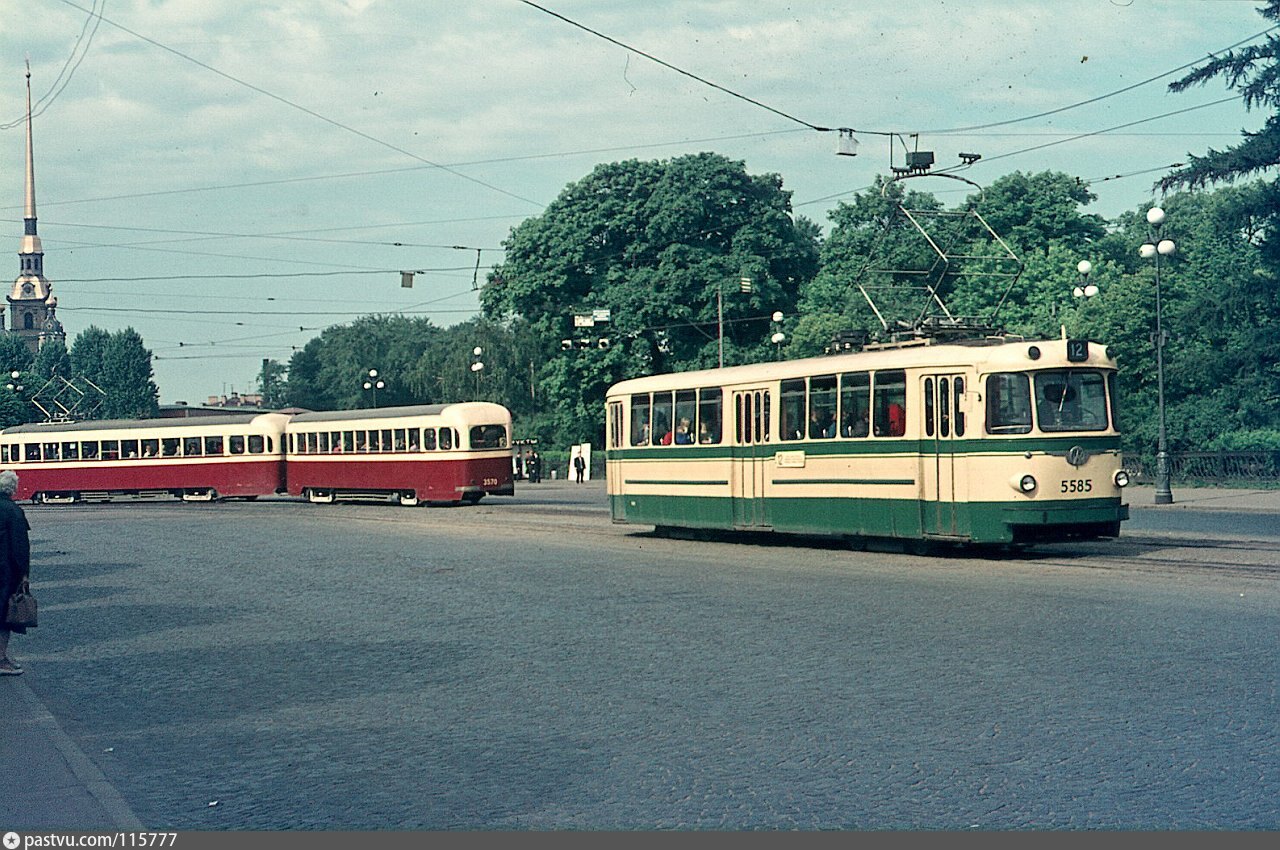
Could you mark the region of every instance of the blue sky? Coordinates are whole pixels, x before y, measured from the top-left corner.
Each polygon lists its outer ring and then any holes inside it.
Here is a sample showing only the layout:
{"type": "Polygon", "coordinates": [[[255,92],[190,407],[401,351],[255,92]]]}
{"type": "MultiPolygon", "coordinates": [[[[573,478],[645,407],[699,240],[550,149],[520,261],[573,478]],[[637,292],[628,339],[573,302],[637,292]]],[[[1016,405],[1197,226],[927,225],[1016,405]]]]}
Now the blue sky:
{"type": "MultiPolygon", "coordinates": [[[[498,263],[506,233],[602,161],[667,158],[708,149],[782,177],[797,211],[825,226],[829,209],[889,169],[889,133],[898,133],[948,167],[965,151],[984,157],[963,175],[983,185],[1011,171],[1060,171],[1089,180],[1098,200],[1089,209],[1108,217],[1153,201],[1153,180],[1191,153],[1227,146],[1261,124],[1220,81],[1175,96],[1166,90],[1172,71],[1269,28],[1249,0],[774,2],[755,0],[609,3],[566,0],[538,5],[770,108],[731,96],[517,0],[350,0],[346,2],[206,0],[1,0],[0,16],[0,241],[11,240],[11,278],[18,274],[24,158],[25,58],[31,62],[39,229],[63,324],[71,338],[86,326],[137,329],[153,352],[162,402],[202,403],[208,395],[251,391],[264,356],[284,361],[322,328],[373,312],[425,315],[443,327],[476,315],[473,268],[498,263]],[[862,129],[858,157],[836,157],[837,138],[804,125],[862,129]],[[422,270],[411,290],[400,287],[399,269],[422,270]]],[[[966,194],[955,181],[923,179],[913,185],[956,203],[966,194]]]]}

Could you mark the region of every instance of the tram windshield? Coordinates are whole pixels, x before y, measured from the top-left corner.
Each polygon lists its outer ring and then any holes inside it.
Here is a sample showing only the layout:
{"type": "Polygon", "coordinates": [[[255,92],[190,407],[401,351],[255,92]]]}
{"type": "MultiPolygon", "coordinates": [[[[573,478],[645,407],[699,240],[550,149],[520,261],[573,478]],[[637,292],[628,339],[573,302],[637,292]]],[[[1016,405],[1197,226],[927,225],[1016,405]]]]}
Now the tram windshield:
{"type": "Polygon", "coordinates": [[[1083,370],[1058,370],[1036,373],[1034,380],[1036,416],[1040,431],[1105,430],[1108,425],[1105,384],[1105,377],[1100,372],[1083,370]]]}
{"type": "Polygon", "coordinates": [[[1031,373],[1005,373],[989,375],[986,380],[986,431],[992,434],[1023,434],[1031,431],[1033,411],[1035,423],[1043,432],[1080,431],[1098,431],[1107,429],[1109,422],[1106,387],[1107,379],[1102,372],[1082,369],[1063,369],[1031,373]]]}

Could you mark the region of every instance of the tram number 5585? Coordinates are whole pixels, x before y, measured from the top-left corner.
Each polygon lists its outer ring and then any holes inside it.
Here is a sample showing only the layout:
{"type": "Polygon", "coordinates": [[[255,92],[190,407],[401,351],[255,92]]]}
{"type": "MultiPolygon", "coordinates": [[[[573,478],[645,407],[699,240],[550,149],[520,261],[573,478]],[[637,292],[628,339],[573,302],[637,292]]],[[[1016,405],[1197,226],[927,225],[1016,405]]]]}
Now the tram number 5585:
{"type": "Polygon", "coordinates": [[[1065,493],[1084,493],[1092,491],[1092,480],[1088,479],[1078,480],[1062,480],[1060,483],[1060,492],[1065,493]]]}

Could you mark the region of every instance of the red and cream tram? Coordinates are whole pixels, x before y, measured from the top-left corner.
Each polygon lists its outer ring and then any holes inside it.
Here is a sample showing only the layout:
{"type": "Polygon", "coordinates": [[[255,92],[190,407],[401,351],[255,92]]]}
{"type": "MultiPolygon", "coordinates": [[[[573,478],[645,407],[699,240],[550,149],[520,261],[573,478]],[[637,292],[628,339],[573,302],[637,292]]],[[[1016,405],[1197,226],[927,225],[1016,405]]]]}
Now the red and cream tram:
{"type": "Polygon", "coordinates": [[[277,413],[239,413],[187,419],[116,420],[18,425],[0,432],[0,466],[13,469],[20,476],[16,498],[52,503],[127,496],[174,496],[193,501],[213,501],[225,497],[248,498],[282,492],[285,475],[282,433],[289,416],[277,413]]]}
{"type": "Polygon", "coordinates": [[[389,499],[404,504],[478,502],[485,494],[510,495],[514,494],[510,411],[501,405],[485,401],[364,410],[295,414],[286,425],[287,492],[319,503],[343,499],[389,499]]]}

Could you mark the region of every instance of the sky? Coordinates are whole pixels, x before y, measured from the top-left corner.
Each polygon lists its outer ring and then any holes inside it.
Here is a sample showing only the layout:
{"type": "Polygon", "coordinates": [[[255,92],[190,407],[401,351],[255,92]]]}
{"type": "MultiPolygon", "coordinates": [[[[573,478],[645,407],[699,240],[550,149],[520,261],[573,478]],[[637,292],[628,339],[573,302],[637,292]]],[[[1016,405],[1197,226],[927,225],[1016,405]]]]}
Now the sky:
{"type": "MultiPolygon", "coordinates": [[[[10,240],[10,280],[18,275],[25,160],[26,62],[31,63],[38,233],[69,345],[83,328],[136,329],[151,352],[162,404],[254,391],[264,357],[284,362],[323,329],[372,313],[424,316],[443,328],[478,315],[475,284],[499,261],[508,232],[602,162],[671,158],[709,150],[741,162],[751,174],[780,174],[796,212],[827,227],[829,211],[888,172],[906,147],[934,151],[938,168],[958,165],[961,151],[983,157],[959,174],[983,186],[1010,172],[1058,171],[1084,179],[1098,198],[1085,210],[1109,217],[1159,201],[1152,183],[1189,154],[1229,146],[1264,123],[1219,80],[1176,95],[1166,87],[1188,67],[1270,28],[1251,0],[813,0],[647,0],[640,2],[481,0],[0,0],[0,245],[10,240]],[[838,134],[813,128],[855,129],[858,155],[837,156],[838,134]],[[401,270],[416,270],[412,289],[401,286],[401,270]]],[[[933,176],[912,183],[954,205],[973,189],[933,176]]]]}

